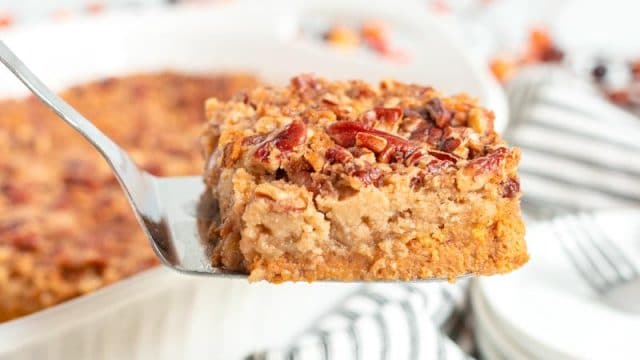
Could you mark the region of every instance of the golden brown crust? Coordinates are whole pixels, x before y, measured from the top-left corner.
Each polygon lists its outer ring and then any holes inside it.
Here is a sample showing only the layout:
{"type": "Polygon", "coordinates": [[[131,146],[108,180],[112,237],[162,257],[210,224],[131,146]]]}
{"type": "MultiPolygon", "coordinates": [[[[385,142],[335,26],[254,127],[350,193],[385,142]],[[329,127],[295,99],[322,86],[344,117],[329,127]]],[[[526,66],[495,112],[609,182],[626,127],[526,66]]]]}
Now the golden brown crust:
{"type": "MultiPolygon", "coordinates": [[[[153,252],[134,217],[121,190],[106,164],[93,148],[32,97],[22,100],[5,100],[0,103],[0,247],[0,322],[33,312],[86,293],[158,264],[153,252]]],[[[107,79],[75,87],[64,92],[63,97],[131,154],[139,165],[156,175],[200,175],[203,164],[197,140],[204,119],[203,102],[209,96],[228,98],[242,88],[255,84],[255,79],[248,76],[192,76],[169,73],[160,73],[107,79]]]]}
{"type": "Polygon", "coordinates": [[[207,114],[210,121],[202,140],[207,161],[206,181],[220,205],[221,223],[213,237],[221,236],[214,253],[213,265],[250,273],[250,279],[285,280],[344,279],[411,279],[437,276],[450,278],[469,272],[485,274],[504,272],[522,265],[527,258],[519,209],[520,190],[516,169],[520,154],[518,149],[510,149],[493,129],[493,114],[465,95],[446,97],[431,88],[388,81],[372,86],[360,81],[329,81],[301,74],[286,88],[257,88],[228,102],[207,101],[207,114]]]}

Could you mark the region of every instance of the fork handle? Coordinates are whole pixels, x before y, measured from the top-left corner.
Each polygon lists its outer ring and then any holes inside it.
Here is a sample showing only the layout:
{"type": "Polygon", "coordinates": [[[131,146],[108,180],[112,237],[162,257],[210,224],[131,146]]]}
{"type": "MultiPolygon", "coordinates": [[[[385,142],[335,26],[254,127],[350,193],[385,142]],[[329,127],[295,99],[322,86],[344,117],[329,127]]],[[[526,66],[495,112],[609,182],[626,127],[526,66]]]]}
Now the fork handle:
{"type": "Polygon", "coordinates": [[[124,179],[131,170],[140,171],[127,154],[108,137],[77,111],[50,89],[35,75],[24,64],[2,40],[0,40],[0,61],[38,98],[61,118],[93,144],[96,149],[101,153],[115,172],[122,185],[126,188],[126,179],[124,179]]]}

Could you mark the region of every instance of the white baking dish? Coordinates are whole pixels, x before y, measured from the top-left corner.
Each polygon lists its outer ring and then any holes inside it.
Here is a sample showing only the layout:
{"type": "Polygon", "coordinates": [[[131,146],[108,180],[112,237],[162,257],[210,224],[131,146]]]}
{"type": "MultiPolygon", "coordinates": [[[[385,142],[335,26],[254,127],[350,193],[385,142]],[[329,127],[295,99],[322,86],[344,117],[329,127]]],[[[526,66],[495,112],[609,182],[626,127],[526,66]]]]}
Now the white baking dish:
{"type": "MultiPolygon", "coordinates": [[[[397,4],[387,1],[357,1],[347,3],[332,1],[235,2],[228,4],[142,11],[114,14],[63,24],[47,24],[5,32],[0,35],[45,82],[57,88],[107,75],[168,69],[193,72],[234,70],[251,71],[270,82],[282,83],[298,72],[311,72],[334,78],[361,78],[372,81],[389,78],[433,85],[448,92],[467,91],[495,110],[500,128],[507,122],[504,97],[484,70],[477,67],[439,21],[428,16],[425,9],[412,2],[397,4]],[[335,17],[349,20],[375,17],[388,21],[412,52],[413,61],[408,65],[394,64],[368,53],[345,54],[299,35],[301,29],[306,31],[335,17]]],[[[257,349],[282,345],[312,323],[313,319],[357,286],[353,284],[249,284],[245,281],[187,277],[162,268],[150,270],[88,295],[20,319],[0,324],[0,359],[164,359],[181,358],[236,359],[257,349]]],[[[5,71],[0,71],[0,97],[25,94],[23,87],[5,71]]]]}

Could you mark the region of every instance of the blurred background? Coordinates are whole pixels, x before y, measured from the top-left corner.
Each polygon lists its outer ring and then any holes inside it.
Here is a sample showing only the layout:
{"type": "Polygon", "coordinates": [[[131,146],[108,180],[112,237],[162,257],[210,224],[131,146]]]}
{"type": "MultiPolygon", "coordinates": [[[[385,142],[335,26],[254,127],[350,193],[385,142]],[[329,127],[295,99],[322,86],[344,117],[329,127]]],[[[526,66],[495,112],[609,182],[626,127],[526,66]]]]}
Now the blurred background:
{"type": "Polygon", "coordinates": [[[495,110],[499,129],[510,143],[521,148],[522,207],[532,259],[523,269],[508,275],[445,284],[329,285],[289,284],[277,286],[183,278],[160,268],[106,164],[77,136],[7,76],[0,81],[0,285],[0,359],[92,358],[339,359],[630,359],[640,357],[635,341],[640,330],[640,49],[640,1],[517,0],[337,1],[298,3],[291,1],[193,1],[141,0],[83,1],[0,0],[0,36],[64,97],[132,154],[134,160],[153,175],[199,175],[203,166],[197,139],[204,119],[202,102],[209,97],[228,98],[242,89],[261,83],[278,83],[303,70],[336,77],[391,78],[432,83],[448,92],[468,91],[495,110]],[[281,15],[302,14],[296,21],[281,15]]]}

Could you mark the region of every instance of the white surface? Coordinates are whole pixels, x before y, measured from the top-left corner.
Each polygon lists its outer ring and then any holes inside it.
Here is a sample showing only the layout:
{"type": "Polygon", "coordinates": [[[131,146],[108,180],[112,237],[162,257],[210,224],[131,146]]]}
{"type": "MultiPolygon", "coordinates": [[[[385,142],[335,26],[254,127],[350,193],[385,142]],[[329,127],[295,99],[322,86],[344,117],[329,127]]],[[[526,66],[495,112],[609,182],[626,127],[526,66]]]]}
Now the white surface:
{"type": "MultiPolygon", "coordinates": [[[[527,237],[531,260],[524,268],[507,276],[496,276],[478,279],[480,290],[496,320],[513,341],[526,351],[542,358],[607,359],[640,358],[637,341],[640,330],[640,316],[633,316],[608,307],[586,284],[573,267],[554,235],[545,225],[529,226],[527,237]]],[[[640,227],[638,223],[640,211],[623,212],[619,211],[601,212],[597,220],[621,249],[632,259],[640,260],[640,227]]]]}
{"type": "Polygon", "coordinates": [[[640,2],[632,0],[567,0],[563,6],[559,7],[553,18],[552,30],[561,46],[565,49],[569,49],[572,53],[578,51],[587,51],[593,54],[636,58],[640,55],[638,27],[638,20],[637,16],[640,12],[640,2]]]}
{"type": "MultiPolygon", "coordinates": [[[[389,78],[433,85],[447,92],[467,91],[495,110],[501,129],[506,123],[505,98],[485,71],[479,71],[459,45],[446,34],[443,27],[412,6],[380,1],[358,1],[347,4],[337,1],[287,1],[266,4],[241,2],[210,7],[196,6],[171,11],[157,10],[136,13],[118,14],[59,25],[41,25],[3,33],[2,37],[45,82],[56,88],[102,76],[167,69],[195,72],[234,70],[253,71],[268,81],[281,84],[297,72],[311,72],[334,78],[361,78],[372,81],[389,78]],[[365,18],[375,17],[388,19],[416,43],[413,63],[409,66],[398,66],[370,55],[350,56],[297,37],[300,24],[308,17],[326,13],[365,18]]],[[[157,359],[190,358],[235,359],[261,347],[281,345],[312,322],[313,318],[354,288],[354,284],[288,284],[282,285],[258,284],[250,285],[241,280],[218,280],[180,276],[163,269],[151,270],[89,295],[32,315],[0,325],[0,359],[157,359]]],[[[23,87],[6,71],[0,71],[0,96],[13,96],[26,93],[23,87]]]]}

